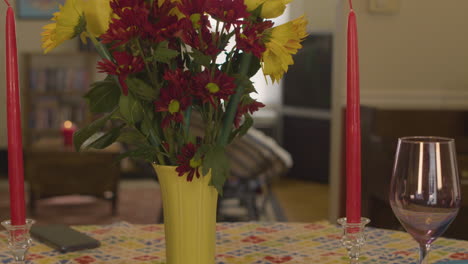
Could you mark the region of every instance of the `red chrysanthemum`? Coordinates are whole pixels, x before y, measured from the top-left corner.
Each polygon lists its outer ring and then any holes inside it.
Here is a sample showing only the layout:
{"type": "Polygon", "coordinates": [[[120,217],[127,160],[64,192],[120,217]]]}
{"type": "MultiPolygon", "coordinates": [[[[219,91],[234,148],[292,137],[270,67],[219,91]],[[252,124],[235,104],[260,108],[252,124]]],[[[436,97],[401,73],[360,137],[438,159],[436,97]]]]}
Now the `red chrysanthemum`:
{"type": "Polygon", "coordinates": [[[238,128],[240,124],[241,118],[242,116],[248,112],[251,114],[257,111],[261,108],[265,106],[264,104],[259,102],[249,97],[247,99],[240,103],[238,108],[236,114],[234,122],[235,127],[238,128]]]}
{"type": "Polygon", "coordinates": [[[244,0],[212,0],[207,3],[208,4],[207,13],[215,18],[224,22],[228,24],[227,28],[229,31],[229,25],[234,24],[241,24],[243,23],[242,19],[248,18],[250,15],[245,4],[244,5],[244,0]]]}
{"type": "Polygon", "coordinates": [[[256,57],[260,58],[266,49],[264,42],[262,41],[263,33],[266,29],[273,27],[273,22],[269,21],[265,21],[258,23],[252,23],[245,26],[242,30],[239,28],[236,29],[236,42],[238,47],[244,51],[252,53],[256,57]]]}
{"type": "Polygon", "coordinates": [[[145,28],[149,24],[148,17],[150,10],[148,4],[142,0],[113,0],[110,4],[113,11],[119,18],[113,18],[106,33],[102,34],[100,37],[103,44],[113,43],[114,49],[118,46],[123,45],[131,40],[139,37],[144,38],[145,36],[145,28]]]}
{"type": "Polygon", "coordinates": [[[127,11],[131,9],[142,9],[140,8],[148,9],[148,6],[145,0],[113,0],[109,3],[112,9],[114,14],[115,14],[119,17],[121,17],[125,16],[126,12],[127,11]]]}
{"type": "Polygon", "coordinates": [[[189,71],[185,71],[180,68],[179,68],[175,70],[166,70],[164,73],[163,77],[169,84],[170,85],[176,86],[182,90],[186,92],[188,91],[191,86],[192,81],[191,80],[191,72],[189,71]]]}
{"type": "Polygon", "coordinates": [[[207,69],[194,77],[194,93],[203,103],[210,102],[214,107],[221,99],[226,100],[230,95],[234,94],[236,85],[235,84],[235,79],[222,72],[216,69],[214,73],[207,69]]]}
{"type": "Polygon", "coordinates": [[[208,11],[208,7],[212,4],[209,3],[215,0],[179,0],[178,7],[178,9],[188,18],[192,18],[190,17],[194,14],[198,14],[202,15],[208,11]]]}
{"type": "Polygon", "coordinates": [[[195,174],[197,178],[200,178],[200,174],[199,170],[203,161],[194,157],[199,146],[192,143],[187,143],[182,147],[181,152],[177,157],[177,160],[179,165],[176,169],[179,176],[183,176],[186,173],[188,173],[187,177],[187,181],[191,182],[195,174]]]}
{"type": "Polygon", "coordinates": [[[167,0],[160,5],[155,1],[151,10],[149,18],[149,23],[146,23],[143,28],[147,37],[151,39],[156,42],[160,42],[166,40],[168,40],[173,37],[181,30],[180,27],[177,16],[171,12],[176,6],[176,3],[171,1],[167,0]]]}
{"type": "Polygon", "coordinates": [[[167,128],[172,120],[177,123],[183,123],[183,113],[191,104],[191,98],[188,92],[187,88],[189,84],[189,80],[190,76],[188,72],[184,72],[179,69],[173,72],[168,70],[163,77],[168,81],[168,85],[161,89],[160,96],[159,100],[155,102],[155,110],[158,112],[164,112],[165,116],[161,124],[163,128],[167,128]]]}
{"type": "Polygon", "coordinates": [[[208,10],[208,8],[213,0],[180,0],[177,6],[178,8],[185,17],[179,20],[179,27],[183,30],[179,37],[183,40],[183,42],[200,51],[207,55],[214,57],[220,52],[216,44],[219,38],[218,34],[210,31],[211,25],[207,15],[205,14],[208,10]]]}
{"type": "Polygon", "coordinates": [[[103,59],[102,61],[98,62],[98,66],[99,72],[107,73],[107,74],[119,76],[118,77],[119,82],[122,88],[123,95],[128,95],[128,87],[125,81],[127,79],[128,75],[142,71],[144,67],[144,61],[139,57],[135,57],[130,54],[126,52],[117,52],[112,53],[114,60],[115,58],[115,63],[107,59],[103,59]]]}
{"type": "Polygon", "coordinates": [[[210,30],[211,26],[208,19],[207,15],[202,15],[199,19],[195,19],[195,24],[190,18],[183,18],[178,21],[178,26],[179,30],[176,34],[184,43],[190,46],[206,55],[213,57],[220,53],[222,51],[217,47],[216,43],[218,43],[219,33],[211,32],[210,30]]]}

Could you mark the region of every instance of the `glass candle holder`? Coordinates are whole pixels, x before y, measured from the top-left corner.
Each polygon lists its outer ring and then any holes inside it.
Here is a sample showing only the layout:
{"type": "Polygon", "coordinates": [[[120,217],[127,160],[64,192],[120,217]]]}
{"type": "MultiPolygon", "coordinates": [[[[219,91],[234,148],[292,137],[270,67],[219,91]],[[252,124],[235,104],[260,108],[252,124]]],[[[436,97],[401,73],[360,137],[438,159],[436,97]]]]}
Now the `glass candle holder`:
{"type": "Polygon", "coordinates": [[[16,264],[25,264],[27,252],[31,245],[32,241],[30,237],[30,230],[31,226],[36,222],[31,219],[26,219],[26,225],[12,225],[10,220],[2,221],[1,223],[3,227],[7,230],[8,234],[8,246],[14,258],[16,264]]]}
{"type": "Polygon", "coordinates": [[[343,245],[347,250],[349,259],[351,264],[355,264],[359,263],[359,260],[361,249],[364,246],[366,238],[365,231],[365,226],[370,223],[370,219],[362,217],[360,223],[347,223],[347,219],[345,218],[340,218],[336,221],[342,226],[342,237],[341,241],[343,245]]]}

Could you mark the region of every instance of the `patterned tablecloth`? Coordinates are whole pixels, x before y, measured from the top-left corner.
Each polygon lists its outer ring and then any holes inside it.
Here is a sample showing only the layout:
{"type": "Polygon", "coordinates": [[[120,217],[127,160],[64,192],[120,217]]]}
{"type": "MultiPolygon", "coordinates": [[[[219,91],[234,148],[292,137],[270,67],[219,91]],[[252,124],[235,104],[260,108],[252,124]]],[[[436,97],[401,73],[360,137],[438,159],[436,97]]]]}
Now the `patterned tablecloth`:
{"type": "MultiPolygon", "coordinates": [[[[283,263],[290,264],[294,263],[309,264],[317,263],[324,264],[332,264],[347,263],[344,250],[340,243],[340,228],[325,222],[307,223],[249,223],[220,223],[217,227],[217,264],[272,264],[283,263]]],[[[165,263],[164,229],[162,225],[134,225],[126,223],[119,223],[107,226],[79,226],[75,228],[101,241],[102,245],[98,249],[80,251],[66,254],[62,254],[42,244],[35,242],[30,250],[27,263],[48,264],[86,264],[90,263],[115,264],[147,263],[158,264],[165,263]]],[[[385,264],[396,263],[400,264],[411,263],[416,263],[417,253],[416,243],[405,233],[380,229],[368,228],[368,241],[363,251],[362,264],[373,263],[385,264]]],[[[468,260],[468,241],[464,241],[440,238],[436,241],[430,254],[430,264],[446,260],[468,260]]],[[[14,263],[6,247],[6,235],[3,231],[0,235],[0,263],[14,263]]]]}

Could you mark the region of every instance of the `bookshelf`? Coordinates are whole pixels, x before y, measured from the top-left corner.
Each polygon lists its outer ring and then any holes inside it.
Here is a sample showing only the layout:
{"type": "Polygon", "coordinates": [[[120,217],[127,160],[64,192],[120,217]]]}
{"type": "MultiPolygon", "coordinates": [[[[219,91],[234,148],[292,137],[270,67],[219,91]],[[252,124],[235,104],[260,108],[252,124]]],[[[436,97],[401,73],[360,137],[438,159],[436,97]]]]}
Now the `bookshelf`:
{"type": "Polygon", "coordinates": [[[64,121],[69,120],[81,128],[91,117],[87,109],[86,102],[83,96],[88,90],[90,83],[97,79],[97,74],[94,67],[98,56],[92,53],[75,52],[77,53],[60,53],[52,54],[28,53],[23,55],[23,84],[22,88],[23,98],[23,112],[25,145],[30,146],[41,139],[50,138],[56,138],[61,136],[61,128],[64,121]]]}

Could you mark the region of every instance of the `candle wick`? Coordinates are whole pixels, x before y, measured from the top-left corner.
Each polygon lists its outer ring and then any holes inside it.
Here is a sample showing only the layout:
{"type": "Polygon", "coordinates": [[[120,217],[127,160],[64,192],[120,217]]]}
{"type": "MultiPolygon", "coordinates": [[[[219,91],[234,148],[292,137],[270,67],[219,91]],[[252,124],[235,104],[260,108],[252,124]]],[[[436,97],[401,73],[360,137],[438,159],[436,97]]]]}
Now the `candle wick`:
{"type": "Polygon", "coordinates": [[[351,11],[353,9],[352,0],[349,0],[349,4],[351,11]]]}
{"type": "Polygon", "coordinates": [[[9,6],[7,7],[11,7],[10,2],[9,4],[8,0],[4,0],[4,2],[9,6]]]}

